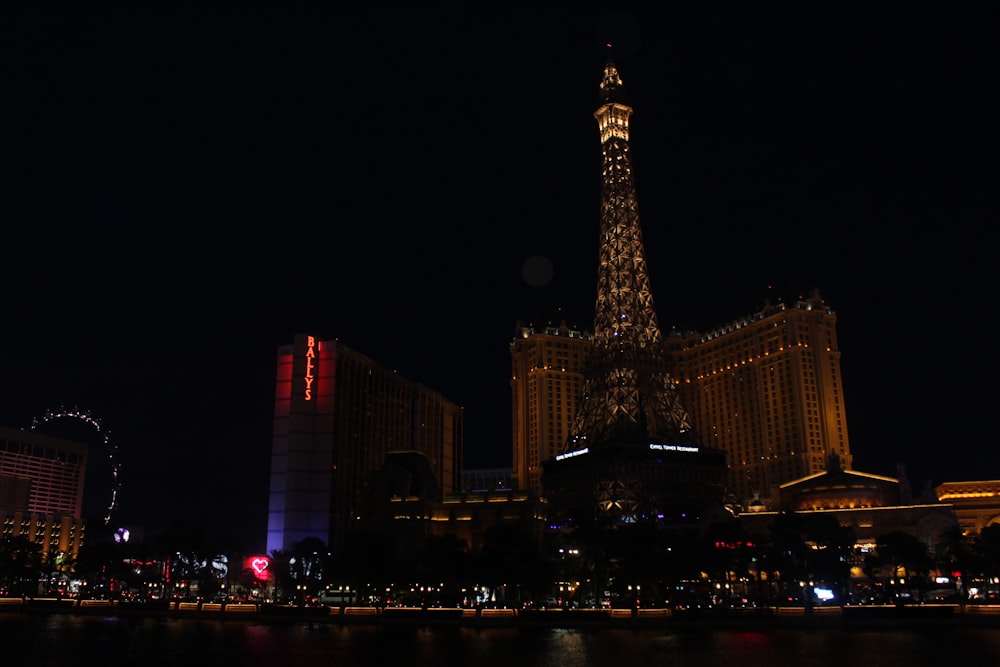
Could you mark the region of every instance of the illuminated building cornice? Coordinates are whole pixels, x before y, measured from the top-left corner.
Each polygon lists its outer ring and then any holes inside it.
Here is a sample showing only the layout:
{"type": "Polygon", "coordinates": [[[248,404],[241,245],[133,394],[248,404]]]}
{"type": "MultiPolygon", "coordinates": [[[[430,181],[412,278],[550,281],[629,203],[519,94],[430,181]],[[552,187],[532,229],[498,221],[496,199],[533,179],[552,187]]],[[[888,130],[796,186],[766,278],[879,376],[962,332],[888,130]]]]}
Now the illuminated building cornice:
{"type": "Polygon", "coordinates": [[[947,482],[940,484],[935,490],[939,499],[971,499],[1000,497],[1000,480],[974,480],[973,481],[947,482]]]}
{"type": "Polygon", "coordinates": [[[815,311],[831,316],[836,316],[835,311],[824,303],[817,293],[808,299],[801,299],[789,304],[782,303],[772,304],[768,303],[759,311],[731,321],[705,332],[693,331],[679,331],[675,329],[671,331],[671,336],[690,340],[690,344],[700,344],[735,332],[756,323],[790,311],[815,311]]]}
{"type": "MultiPolygon", "coordinates": [[[[831,508],[795,509],[794,514],[845,514],[871,512],[889,513],[898,512],[902,510],[916,510],[939,509],[949,511],[953,509],[953,505],[949,503],[929,503],[925,504],[908,504],[904,505],[831,508]]],[[[741,512],[738,516],[753,517],[770,516],[774,517],[780,515],[782,511],[770,510],[751,512],[741,512]]]]}
{"type": "MultiPolygon", "coordinates": [[[[899,479],[851,470],[842,470],[838,472],[851,477],[879,481],[888,482],[898,484],[899,479]]],[[[793,480],[780,485],[779,488],[784,489],[802,484],[806,482],[824,477],[830,474],[827,470],[818,473],[793,480]]],[[[810,487],[813,489],[824,489],[828,487],[849,488],[849,485],[833,483],[823,487],[810,487]]]]}

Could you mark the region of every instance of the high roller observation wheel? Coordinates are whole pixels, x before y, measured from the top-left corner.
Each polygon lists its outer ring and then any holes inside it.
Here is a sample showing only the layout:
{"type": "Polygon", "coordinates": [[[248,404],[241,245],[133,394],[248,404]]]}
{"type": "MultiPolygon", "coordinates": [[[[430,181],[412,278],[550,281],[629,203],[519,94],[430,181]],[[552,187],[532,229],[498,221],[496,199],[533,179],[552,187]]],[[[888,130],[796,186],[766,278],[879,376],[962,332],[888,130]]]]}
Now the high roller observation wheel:
{"type": "Polygon", "coordinates": [[[105,508],[103,520],[104,525],[109,525],[112,513],[116,509],[118,502],[118,493],[121,487],[120,474],[120,466],[117,456],[117,447],[111,443],[110,431],[102,427],[101,421],[88,411],[83,411],[75,407],[69,410],[62,408],[58,410],[47,410],[43,416],[32,419],[31,431],[33,431],[44,424],[61,419],[73,419],[84,423],[94,428],[101,435],[103,446],[111,466],[112,481],[109,502],[105,508]]]}

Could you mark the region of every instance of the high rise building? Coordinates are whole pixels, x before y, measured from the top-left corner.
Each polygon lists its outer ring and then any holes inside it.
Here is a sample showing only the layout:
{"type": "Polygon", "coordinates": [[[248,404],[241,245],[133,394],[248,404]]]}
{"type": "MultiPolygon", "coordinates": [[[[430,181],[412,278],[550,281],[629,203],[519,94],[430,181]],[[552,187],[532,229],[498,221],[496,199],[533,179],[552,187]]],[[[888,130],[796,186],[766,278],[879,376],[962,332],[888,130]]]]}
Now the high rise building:
{"type": "Polygon", "coordinates": [[[607,61],[600,86],[596,113],[602,151],[599,260],[593,343],[583,370],[583,391],[569,438],[558,456],[543,463],[542,490],[561,520],[591,514],[610,524],[670,519],[690,515],[692,508],[721,505],[725,462],[723,453],[703,448],[671,376],[653,301],[642,236],[629,142],[629,121],[632,111],[615,63],[607,61]]]}
{"type": "Polygon", "coordinates": [[[582,394],[584,364],[592,346],[593,336],[588,333],[569,328],[564,321],[557,326],[535,327],[518,323],[511,346],[512,367],[513,465],[511,480],[513,488],[529,492],[538,497],[542,495],[542,462],[561,453],[571,432],[582,394]]]}
{"type": "Polygon", "coordinates": [[[30,492],[28,496],[26,510],[41,514],[66,514],[77,517],[82,517],[85,472],[88,453],[87,444],[19,429],[0,428],[0,474],[30,480],[30,492]]]}
{"type": "Polygon", "coordinates": [[[727,490],[736,505],[746,507],[756,499],[776,507],[779,485],[810,475],[825,472],[832,455],[847,469],[852,467],[836,328],[836,315],[815,290],[810,297],[790,304],[768,304],[760,311],[704,333],[688,333],[667,337],[665,346],[673,375],[679,382],[681,397],[704,443],[726,452],[728,468],[727,490]]]}
{"type": "Polygon", "coordinates": [[[24,430],[0,427],[0,537],[24,537],[40,546],[43,555],[62,554],[69,556],[69,563],[77,555],[83,542],[85,522],[82,516],[84,485],[88,448],[86,444],[24,430]]]}
{"type": "Polygon", "coordinates": [[[383,464],[389,452],[418,451],[424,455],[443,493],[459,493],[462,482],[463,410],[433,390],[405,378],[335,340],[323,340],[311,335],[296,335],[293,345],[278,348],[267,544],[267,550],[288,550],[307,536],[321,539],[334,554],[339,553],[358,524],[372,476],[383,464]]]}

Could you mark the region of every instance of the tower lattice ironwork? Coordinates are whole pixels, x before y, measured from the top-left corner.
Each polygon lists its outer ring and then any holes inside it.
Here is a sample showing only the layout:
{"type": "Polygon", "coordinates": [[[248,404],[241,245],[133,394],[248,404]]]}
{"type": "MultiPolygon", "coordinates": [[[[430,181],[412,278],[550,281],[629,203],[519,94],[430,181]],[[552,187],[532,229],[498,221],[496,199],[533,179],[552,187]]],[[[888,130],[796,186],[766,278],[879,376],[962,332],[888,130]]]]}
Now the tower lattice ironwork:
{"type": "Polygon", "coordinates": [[[629,121],[632,111],[615,63],[609,59],[605,65],[595,117],[598,123],[602,153],[602,172],[600,206],[600,241],[598,279],[592,351],[585,370],[583,395],[572,432],[563,452],[618,443],[642,444],[655,442],[697,446],[698,438],[682,405],[665,361],[643,244],[629,141],[629,121]]]}

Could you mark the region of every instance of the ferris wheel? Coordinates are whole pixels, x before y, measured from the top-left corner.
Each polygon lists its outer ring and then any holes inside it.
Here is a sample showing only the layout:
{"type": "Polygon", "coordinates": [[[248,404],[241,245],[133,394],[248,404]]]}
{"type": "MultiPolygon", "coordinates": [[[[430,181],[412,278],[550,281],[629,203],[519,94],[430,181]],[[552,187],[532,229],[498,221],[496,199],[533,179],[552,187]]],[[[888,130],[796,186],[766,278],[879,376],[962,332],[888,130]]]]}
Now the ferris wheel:
{"type": "Polygon", "coordinates": [[[84,437],[90,445],[97,444],[98,451],[92,446],[88,450],[85,490],[96,488],[96,492],[87,493],[85,497],[85,519],[100,513],[104,525],[108,525],[118,505],[118,496],[121,489],[121,466],[116,445],[112,443],[109,431],[102,427],[101,421],[90,413],[74,407],[73,409],[50,410],[40,417],[32,420],[31,430],[81,440],[73,434],[68,435],[59,425],[83,425],[85,430],[92,430],[91,439],[84,437]],[[90,511],[91,504],[95,508],[90,511]]]}

